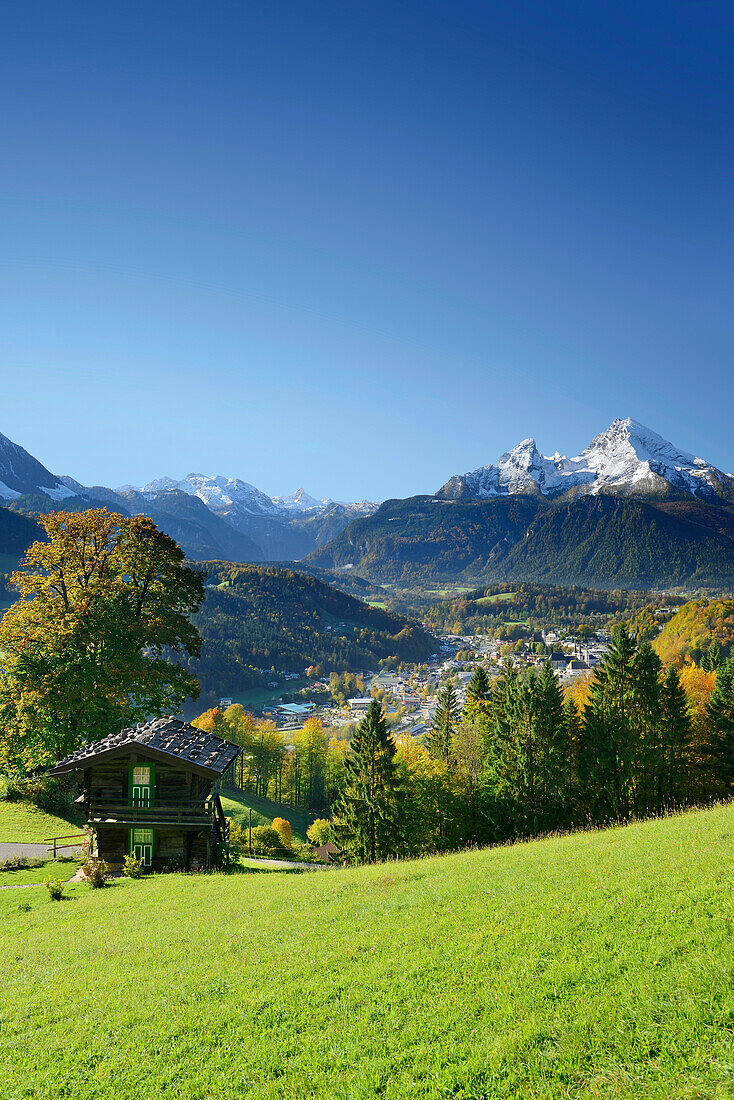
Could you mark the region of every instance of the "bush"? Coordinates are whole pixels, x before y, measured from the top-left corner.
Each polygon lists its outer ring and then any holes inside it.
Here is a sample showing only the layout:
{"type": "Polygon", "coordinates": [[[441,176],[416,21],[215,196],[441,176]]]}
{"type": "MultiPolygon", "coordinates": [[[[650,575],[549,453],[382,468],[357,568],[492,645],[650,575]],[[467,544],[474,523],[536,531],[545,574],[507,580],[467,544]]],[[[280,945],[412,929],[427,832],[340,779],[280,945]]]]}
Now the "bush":
{"type": "Polygon", "coordinates": [[[87,861],[81,868],[83,876],[92,888],[99,888],[105,885],[109,876],[109,870],[105,861],[95,857],[91,857],[87,861]]]}
{"type": "Polygon", "coordinates": [[[253,852],[262,855],[282,855],[291,854],[283,846],[280,834],[271,826],[261,825],[252,829],[252,840],[253,852]]]}
{"type": "Polygon", "coordinates": [[[293,844],[293,837],[292,828],[289,821],[281,817],[275,817],[272,822],[272,826],[279,836],[283,847],[287,849],[291,849],[293,844]]]}
{"type": "Polygon", "coordinates": [[[127,877],[133,879],[138,879],[142,877],[144,868],[142,860],[133,855],[128,855],[124,857],[123,868],[123,874],[127,877]]]}
{"type": "Polygon", "coordinates": [[[306,834],[309,841],[314,845],[318,847],[329,842],[334,842],[334,830],[332,822],[326,819],[316,819],[308,829],[306,834]]]}
{"type": "Polygon", "coordinates": [[[0,861],[0,871],[12,871],[29,868],[32,864],[26,857],[22,857],[9,857],[0,861]]]}
{"type": "Polygon", "coordinates": [[[25,777],[1,775],[0,780],[0,801],[26,801],[46,812],[64,814],[72,809],[72,796],[69,778],[58,779],[46,776],[25,777]]]}
{"type": "Polygon", "coordinates": [[[21,800],[23,796],[22,789],[22,782],[18,777],[14,776],[0,775],[0,801],[5,801],[12,802],[21,800]]]}
{"type": "Polygon", "coordinates": [[[322,861],[311,844],[301,844],[297,842],[293,845],[292,858],[298,861],[303,862],[320,864],[322,861]]]}
{"type": "Polygon", "coordinates": [[[248,829],[233,819],[230,819],[230,842],[229,847],[230,853],[230,857],[235,860],[239,860],[248,850],[248,829]]]}
{"type": "Polygon", "coordinates": [[[180,855],[173,855],[168,858],[163,870],[168,873],[181,873],[185,868],[185,863],[184,858],[180,855]]]}
{"type": "Polygon", "coordinates": [[[58,879],[45,879],[45,885],[51,899],[58,901],[63,900],[63,889],[64,883],[58,879]]]}

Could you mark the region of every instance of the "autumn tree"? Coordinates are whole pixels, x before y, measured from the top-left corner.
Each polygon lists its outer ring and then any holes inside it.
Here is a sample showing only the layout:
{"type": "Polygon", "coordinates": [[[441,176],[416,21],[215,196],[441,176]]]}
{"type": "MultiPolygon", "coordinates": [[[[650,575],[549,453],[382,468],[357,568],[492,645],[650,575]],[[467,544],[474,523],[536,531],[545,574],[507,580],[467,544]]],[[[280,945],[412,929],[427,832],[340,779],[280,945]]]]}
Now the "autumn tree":
{"type": "Polygon", "coordinates": [[[12,581],[21,596],[0,622],[0,725],[12,732],[16,767],[36,767],[74,750],[82,741],[94,740],[149,716],[177,712],[186,698],[198,696],[197,678],[175,658],[198,657],[201,641],[190,617],[203,602],[204,588],[202,574],[184,564],[184,552],[146,516],[126,517],[100,508],[78,513],[55,512],[38,518],[47,538],[30,546],[12,581]]]}

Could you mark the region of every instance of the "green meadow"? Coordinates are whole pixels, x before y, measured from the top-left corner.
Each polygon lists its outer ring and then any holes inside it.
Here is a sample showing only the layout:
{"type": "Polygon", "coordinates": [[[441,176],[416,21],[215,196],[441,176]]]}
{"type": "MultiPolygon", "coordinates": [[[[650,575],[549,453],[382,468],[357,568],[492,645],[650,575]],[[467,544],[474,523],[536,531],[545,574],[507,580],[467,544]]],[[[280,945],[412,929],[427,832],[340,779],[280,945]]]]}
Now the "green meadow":
{"type": "Polygon", "coordinates": [[[0,992],[0,1079],[4,1099],[73,1097],[77,1100],[203,1100],[464,1098],[720,1098],[734,1096],[734,807],[726,806],[642,824],[410,862],[300,875],[265,874],[164,876],[119,881],[100,891],[74,884],[68,901],[52,902],[42,886],[0,891],[0,941],[4,966],[0,992]]]}
{"type": "Polygon", "coordinates": [[[249,810],[252,810],[252,826],[271,825],[274,817],[282,817],[290,822],[295,838],[304,843],[306,842],[306,831],[311,819],[308,813],[304,809],[274,802],[233,788],[229,788],[220,793],[224,813],[243,827],[247,827],[249,822],[249,810]]]}
{"type": "Polygon", "coordinates": [[[498,602],[504,602],[512,600],[515,594],[514,592],[504,592],[501,593],[485,596],[479,598],[474,602],[481,605],[497,603],[498,602]]]}
{"type": "Polygon", "coordinates": [[[27,802],[10,802],[0,800],[0,843],[38,843],[50,838],[71,835],[79,832],[84,819],[71,813],[66,817],[48,813],[27,802]]]}

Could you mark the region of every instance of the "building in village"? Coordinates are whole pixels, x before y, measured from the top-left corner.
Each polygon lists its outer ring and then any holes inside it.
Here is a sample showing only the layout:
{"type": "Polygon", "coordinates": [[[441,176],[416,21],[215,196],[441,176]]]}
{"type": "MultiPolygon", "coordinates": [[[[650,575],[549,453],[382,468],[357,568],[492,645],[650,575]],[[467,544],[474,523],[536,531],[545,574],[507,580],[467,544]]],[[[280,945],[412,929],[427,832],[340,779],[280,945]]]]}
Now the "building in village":
{"type": "Polygon", "coordinates": [[[229,840],[229,828],[215,787],[242,751],[240,747],[170,716],[154,719],[85,745],[56,764],[48,774],[57,775],[75,773],[82,792],[76,802],[85,811],[88,826],[94,830],[98,856],[111,865],[121,864],[128,853],[138,856],[146,868],[161,869],[166,866],[179,866],[185,869],[210,868],[221,863],[229,840]]]}

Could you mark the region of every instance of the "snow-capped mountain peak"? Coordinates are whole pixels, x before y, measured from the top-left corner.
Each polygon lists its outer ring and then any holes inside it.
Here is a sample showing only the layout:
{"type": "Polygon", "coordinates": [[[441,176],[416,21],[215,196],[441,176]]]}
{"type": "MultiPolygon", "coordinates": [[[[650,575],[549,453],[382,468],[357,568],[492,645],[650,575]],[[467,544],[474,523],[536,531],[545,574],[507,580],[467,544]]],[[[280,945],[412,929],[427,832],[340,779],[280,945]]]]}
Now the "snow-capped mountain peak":
{"type": "Polygon", "coordinates": [[[285,496],[274,496],[271,501],[278,507],[289,510],[311,510],[318,509],[331,502],[327,500],[319,501],[306,492],[303,487],[299,487],[295,492],[285,496]]]}
{"type": "Polygon", "coordinates": [[[652,496],[684,495],[710,499],[734,500],[734,478],[701,459],[676,447],[657,433],[631,418],[614,420],[606,430],[598,434],[578,456],[569,459],[556,451],[550,458],[540,454],[533,439],[527,439],[501,456],[497,464],[485,466],[466,474],[452,477],[438,493],[445,498],[479,499],[511,494],[558,496],[572,490],[577,493],[652,496]]]}
{"type": "Polygon", "coordinates": [[[52,499],[59,501],[76,495],[74,491],[64,484],[62,480],[48,470],[22,447],[0,433],[0,500],[14,500],[23,495],[30,494],[46,495],[52,499]]]}
{"type": "Polygon", "coordinates": [[[192,473],[179,481],[166,477],[153,480],[137,490],[149,499],[158,493],[176,490],[200,498],[208,507],[224,509],[237,507],[252,515],[275,515],[278,510],[269,497],[254,486],[239,479],[219,475],[209,476],[196,473],[192,473]]]}

